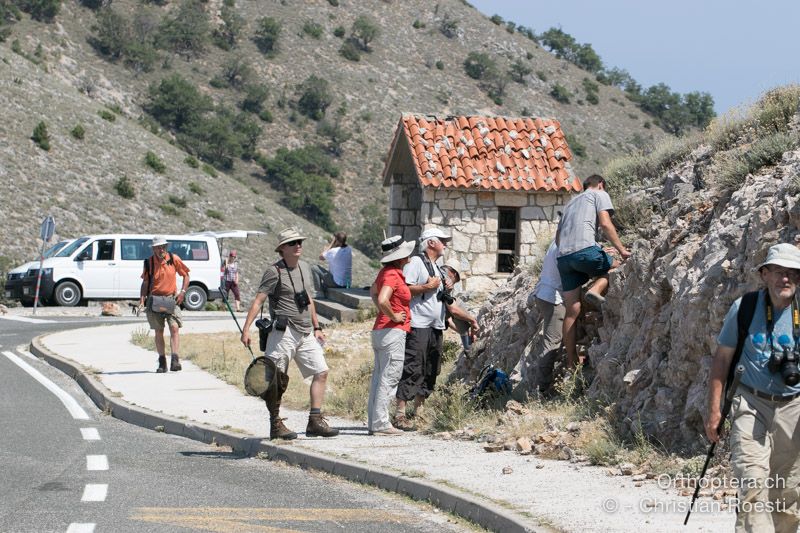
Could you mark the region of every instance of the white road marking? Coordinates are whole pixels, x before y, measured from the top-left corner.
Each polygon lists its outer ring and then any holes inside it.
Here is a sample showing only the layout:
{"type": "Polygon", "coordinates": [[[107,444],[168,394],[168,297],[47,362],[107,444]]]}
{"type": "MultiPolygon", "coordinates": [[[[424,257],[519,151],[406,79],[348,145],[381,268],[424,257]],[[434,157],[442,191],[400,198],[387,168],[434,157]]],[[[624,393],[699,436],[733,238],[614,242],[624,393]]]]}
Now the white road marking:
{"type": "Polygon", "coordinates": [[[108,489],[108,484],[86,484],[81,500],[85,502],[101,502],[106,500],[108,489]]]}
{"type": "Polygon", "coordinates": [[[25,317],[15,316],[0,316],[0,319],[23,322],[39,324],[46,323],[53,323],[57,321],[50,320],[38,319],[25,317]]]}
{"type": "Polygon", "coordinates": [[[109,469],[109,465],[108,460],[106,455],[87,455],[87,471],[105,471],[109,469]]]}
{"type": "Polygon", "coordinates": [[[30,375],[36,380],[53,393],[64,405],[74,419],[83,420],[90,420],[89,416],[73,397],[64,391],[33,367],[11,352],[7,351],[1,352],[10,360],[30,375]]]}
{"type": "Polygon", "coordinates": [[[81,433],[84,440],[91,441],[97,441],[101,440],[98,430],[95,428],[80,428],[81,433]]]}
{"type": "Polygon", "coordinates": [[[67,529],[66,533],[93,533],[95,528],[95,523],[71,523],[67,529]]]}

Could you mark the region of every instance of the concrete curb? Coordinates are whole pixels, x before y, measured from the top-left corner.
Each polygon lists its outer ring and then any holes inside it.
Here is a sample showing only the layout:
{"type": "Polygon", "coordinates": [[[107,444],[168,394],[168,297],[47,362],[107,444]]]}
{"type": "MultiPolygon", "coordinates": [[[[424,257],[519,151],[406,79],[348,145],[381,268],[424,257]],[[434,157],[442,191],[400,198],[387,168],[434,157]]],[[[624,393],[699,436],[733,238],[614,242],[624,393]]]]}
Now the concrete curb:
{"type": "Polygon", "coordinates": [[[157,413],[128,403],[117,397],[96,378],[85,372],[81,365],[52,352],[42,344],[40,335],[31,342],[30,351],[77,382],[94,403],[103,411],[120,420],[148,429],[181,436],[209,444],[229,446],[235,451],[249,456],[264,455],[270,460],[275,460],[298,466],[323,471],[356,482],[373,486],[410,497],[417,500],[426,501],[443,510],[457,515],[492,531],[515,532],[553,531],[549,527],[539,526],[535,529],[514,512],[489,502],[440,484],[407,477],[385,470],[328,456],[289,445],[279,446],[256,437],[247,437],[231,433],[214,427],[178,419],[162,413],[157,413]]]}

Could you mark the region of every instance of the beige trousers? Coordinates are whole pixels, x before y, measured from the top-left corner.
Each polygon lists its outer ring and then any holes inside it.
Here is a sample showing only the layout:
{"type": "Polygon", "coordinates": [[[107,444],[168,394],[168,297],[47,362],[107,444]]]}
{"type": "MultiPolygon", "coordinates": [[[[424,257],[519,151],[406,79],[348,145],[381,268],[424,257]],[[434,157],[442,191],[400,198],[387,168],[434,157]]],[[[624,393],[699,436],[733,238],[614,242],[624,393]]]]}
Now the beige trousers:
{"type": "Polygon", "coordinates": [[[736,523],[736,532],[796,532],[800,523],[798,511],[798,488],[800,484],[800,397],[788,402],[775,402],[760,398],[742,389],[734,399],[732,409],[733,414],[730,441],[734,478],[738,481],[739,507],[736,523]]]}

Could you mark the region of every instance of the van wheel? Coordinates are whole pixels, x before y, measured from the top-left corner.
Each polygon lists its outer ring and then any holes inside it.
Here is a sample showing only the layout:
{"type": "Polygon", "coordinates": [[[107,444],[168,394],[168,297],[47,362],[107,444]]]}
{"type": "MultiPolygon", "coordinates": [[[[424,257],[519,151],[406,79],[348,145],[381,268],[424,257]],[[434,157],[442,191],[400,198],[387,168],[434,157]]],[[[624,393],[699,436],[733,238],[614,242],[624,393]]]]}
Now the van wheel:
{"type": "Polygon", "coordinates": [[[197,286],[190,286],[185,295],[183,305],[186,310],[195,311],[204,310],[207,299],[207,296],[205,290],[197,286]]]}
{"type": "Polygon", "coordinates": [[[81,290],[76,283],[68,281],[66,281],[59,284],[54,291],[54,297],[55,301],[59,306],[72,307],[77,305],[81,299],[81,290]]]}

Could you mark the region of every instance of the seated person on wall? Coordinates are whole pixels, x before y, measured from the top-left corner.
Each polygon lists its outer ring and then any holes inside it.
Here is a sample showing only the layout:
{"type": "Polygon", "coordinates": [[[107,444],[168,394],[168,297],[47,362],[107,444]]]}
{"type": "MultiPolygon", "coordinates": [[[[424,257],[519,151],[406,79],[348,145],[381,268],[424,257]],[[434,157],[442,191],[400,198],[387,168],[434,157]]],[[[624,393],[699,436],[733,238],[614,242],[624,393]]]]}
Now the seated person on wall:
{"type": "Polygon", "coordinates": [[[332,240],[319,256],[319,260],[328,262],[330,270],[320,265],[312,265],[312,271],[314,278],[314,284],[317,297],[326,296],[328,288],[344,288],[350,286],[352,275],[352,248],[346,244],[347,236],[346,232],[338,232],[333,235],[332,240]]]}

